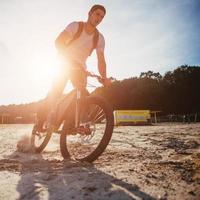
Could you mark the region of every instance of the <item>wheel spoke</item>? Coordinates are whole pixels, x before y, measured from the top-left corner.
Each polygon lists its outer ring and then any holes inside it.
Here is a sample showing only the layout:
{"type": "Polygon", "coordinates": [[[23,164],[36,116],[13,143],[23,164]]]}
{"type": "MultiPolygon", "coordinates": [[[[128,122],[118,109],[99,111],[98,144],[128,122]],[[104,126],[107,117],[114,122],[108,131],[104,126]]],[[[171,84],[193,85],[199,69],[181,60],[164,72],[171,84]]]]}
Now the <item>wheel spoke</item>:
{"type": "Polygon", "coordinates": [[[88,118],[91,122],[94,118],[95,120],[96,115],[98,114],[101,109],[98,105],[93,106],[92,108],[92,105],[89,109],[90,113],[88,114],[88,118]]]}
{"type": "Polygon", "coordinates": [[[103,110],[102,110],[98,113],[97,114],[94,119],[94,123],[95,122],[99,123],[100,122],[104,119],[105,119],[105,114],[103,110]]]}

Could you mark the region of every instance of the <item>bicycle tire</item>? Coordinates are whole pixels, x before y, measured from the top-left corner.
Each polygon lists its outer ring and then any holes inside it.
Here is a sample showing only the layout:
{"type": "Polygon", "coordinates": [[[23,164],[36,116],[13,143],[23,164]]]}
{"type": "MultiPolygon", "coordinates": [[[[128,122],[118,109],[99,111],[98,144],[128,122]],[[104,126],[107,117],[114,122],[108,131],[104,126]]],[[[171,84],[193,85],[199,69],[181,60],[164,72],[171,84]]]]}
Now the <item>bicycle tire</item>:
{"type": "Polygon", "coordinates": [[[52,133],[52,131],[50,130],[48,130],[43,140],[40,145],[36,145],[36,135],[37,129],[35,125],[34,125],[31,136],[31,146],[32,148],[35,153],[40,153],[44,150],[48,143],[51,137],[52,133]]]}
{"type": "MultiPolygon", "coordinates": [[[[76,160],[83,161],[92,162],[96,160],[104,151],[109,143],[112,136],[114,123],[113,110],[111,106],[105,99],[101,97],[96,95],[91,95],[93,96],[86,97],[85,101],[87,106],[93,105],[97,105],[98,106],[102,109],[105,114],[106,123],[105,128],[105,132],[104,130],[103,136],[99,143],[91,153],[82,158],[77,158],[75,157],[76,160]]],[[[63,158],[67,158],[71,157],[71,155],[68,149],[67,139],[69,132],[68,134],[67,129],[68,123],[67,118],[63,126],[60,138],[60,148],[63,158]]]]}

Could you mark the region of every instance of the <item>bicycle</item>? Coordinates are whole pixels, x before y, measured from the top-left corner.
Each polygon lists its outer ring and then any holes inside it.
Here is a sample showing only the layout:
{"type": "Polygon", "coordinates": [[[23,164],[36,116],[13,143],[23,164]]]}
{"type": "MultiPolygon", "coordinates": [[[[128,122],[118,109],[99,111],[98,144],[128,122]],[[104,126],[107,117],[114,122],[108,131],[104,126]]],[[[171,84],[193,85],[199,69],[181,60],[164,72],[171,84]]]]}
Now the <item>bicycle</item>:
{"type": "MultiPolygon", "coordinates": [[[[42,152],[48,143],[51,137],[52,133],[60,133],[60,148],[63,158],[72,158],[81,161],[93,162],[95,160],[101,155],[106,148],[109,143],[112,136],[114,123],[113,110],[111,106],[103,97],[96,95],[90,94],[87,96],[82,97],[81,92],[78,88],[73,89],[67,96],[63,98],[57,103],[56,107],[53,111],[49,116],[51,117],[50,123],[45,125],[45,128],[40,132],[37,128],[37,123],[34,125],[31,136],[31,144],[35,152],[38,153],[42,152]],[[40,140],[39,144],[37,140],[40,140]]],[[[86,71],[86,75],[92,77],[96,78],[99,82],[103,84],[103,79],[99,76],[92,73],[86,71]]]]}

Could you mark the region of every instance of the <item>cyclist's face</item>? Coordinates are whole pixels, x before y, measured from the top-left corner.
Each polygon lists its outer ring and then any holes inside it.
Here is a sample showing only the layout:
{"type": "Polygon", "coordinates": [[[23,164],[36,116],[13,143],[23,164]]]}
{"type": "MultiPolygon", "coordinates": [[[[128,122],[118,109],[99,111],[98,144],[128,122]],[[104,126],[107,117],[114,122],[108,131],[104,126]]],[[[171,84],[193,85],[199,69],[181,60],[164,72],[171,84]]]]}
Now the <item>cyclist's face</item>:
{"type": "Polygon", "coordinates": [[[102,20],[103,19],[105,15],[104,11],[100,9],[97,9],[95,10],[91,13],[90,11],[89,16],[89,21],[91,24],[92,25],[96,27],[102,20]]]}

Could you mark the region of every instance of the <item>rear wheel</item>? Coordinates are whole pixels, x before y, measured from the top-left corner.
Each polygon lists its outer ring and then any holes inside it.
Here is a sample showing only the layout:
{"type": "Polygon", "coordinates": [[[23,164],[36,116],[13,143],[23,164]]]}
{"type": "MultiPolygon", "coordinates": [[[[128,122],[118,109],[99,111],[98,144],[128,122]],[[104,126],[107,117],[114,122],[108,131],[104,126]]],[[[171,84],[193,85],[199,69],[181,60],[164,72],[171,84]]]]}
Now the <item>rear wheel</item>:
{"type": "MultiPolygon", "coordinates": [[[[74,159],[82,161],[92,162],[98,158],[103,152],[109,143],[112,135],[114,121],[113,116],[113,112],[112,108],[102,97],[96,96],[89,96],[91,97],[86,97],[80,111],[80,126],[76,129],[70,128],[69,117],[67,117],[63,127],[60,139],[60,144],[62,156],[65,158],[71,157],[74,159]]],[[[73,115],[74,112],[70,112],[71,115],[73,115]]],[[[71,119],[75,117],[70,117],[71,119]]]]}

